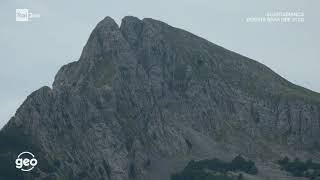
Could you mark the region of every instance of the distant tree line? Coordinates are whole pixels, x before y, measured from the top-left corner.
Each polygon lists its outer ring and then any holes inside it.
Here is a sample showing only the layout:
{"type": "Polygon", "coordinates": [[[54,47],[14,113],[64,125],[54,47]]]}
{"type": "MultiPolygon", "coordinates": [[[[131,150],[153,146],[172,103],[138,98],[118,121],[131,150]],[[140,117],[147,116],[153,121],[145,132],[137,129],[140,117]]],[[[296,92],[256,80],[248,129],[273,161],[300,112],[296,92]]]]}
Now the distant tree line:
{"type": "Polygon", "coordinates": [[[192,160],[188,164],[182,171],[171,176],[171,180],[244,180],[243,176],[241,173],[236,176],[232,176],[229,172],[243,172],[254,175],[258,173],[258,170],[254,162],[250,160],[246,160],[246,159],[239,155],[230,162],[226,162],[219,159],[216,159],[196,161],[192,160]]]}
{"type": "Polygon", "coordinates": [[[284,158],[278,161],[278,163],[281,167],[281,169],[286,171],[290,173],[294,176],[299,177],[305,177],[310,179],[311,180],[320,180],[320,163],[313,162],[312,159],[310,159],[304,162],[302,161],[298,158],[296,158],[291,161],[288,157],[284,157],[284,158]]]}

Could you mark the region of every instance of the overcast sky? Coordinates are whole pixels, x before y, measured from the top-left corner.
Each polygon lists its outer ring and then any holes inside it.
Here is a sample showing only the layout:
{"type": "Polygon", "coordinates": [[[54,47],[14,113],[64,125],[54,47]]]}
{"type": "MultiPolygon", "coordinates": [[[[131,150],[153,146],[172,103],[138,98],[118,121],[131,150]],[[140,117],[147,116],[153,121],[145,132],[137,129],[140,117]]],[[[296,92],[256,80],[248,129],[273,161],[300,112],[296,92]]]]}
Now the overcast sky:
{"type": "Polygon", "coordinates": [[[1,0],[0,5],[1,14],[0,37],[0,82],[1,86],[0,101],[0,128],[4,125],[30,93],[45,85],[51,87],[55,74],[61,66],[67,63],[78,60],[83,47],[95,25],[106,16],[111,16],[120,24],[121,18],[127,15],[132,15],[140,18],[149,17],[163,21],[173,26],[184,29],[207,39],[212,42],[256,60],[266,65],[282,76],[294,83],[315,91],[320,92],[320,84],[319,80],[320,74],[320,19],[320,0],[269,0],[265,1],[249,0],[234,1],[228,0],[185,0],[181,1],[165,0],[158,1],[144,0],[135,1],[131,0],[124,1],[120,0],[111,1],[105,0],[88,1],[70,0],[66,1],[50,0],[1,0]],[[304,23],[246,23],[246,17],[264,17],[266,13],[279,11],[304,12],[304,23]],[[28,8],[33,14],[39,13],[41,17],[30,22],[16,22],[15,17],[16,9],[28,8]]]}

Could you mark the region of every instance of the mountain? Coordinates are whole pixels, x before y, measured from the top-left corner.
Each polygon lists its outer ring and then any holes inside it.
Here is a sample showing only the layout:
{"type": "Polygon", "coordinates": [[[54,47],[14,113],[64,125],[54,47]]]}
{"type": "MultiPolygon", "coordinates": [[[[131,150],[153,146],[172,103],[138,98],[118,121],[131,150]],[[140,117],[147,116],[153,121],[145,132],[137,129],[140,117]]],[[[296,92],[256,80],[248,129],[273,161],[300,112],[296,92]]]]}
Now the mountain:
{"type": "Polygon", "coordinates": [[[193,34],[150,18],[140,19],[130,16],[123,18],[120,28],[111,17],[107,17],[99,22],[91,34],[83,50],[79,60],[63,66],[56,75],[52,88],[43,87],[30,94],[0,133],[0,179],[59,179],[152,180],[169,180],[170,174],[181,170],[191,160],[199,160],[209,158],[218,158],[228,161],[238,154],[256,161],[260,173],[253,179],[294,179],[278,168],[274,162],[284,156],[320,160],[320,94],[295,85],[284,79],[267,67],[253,60],[223,48],[193,34]],[[31,172],[23,172],[16,169],[14,162],[21,151],[31,151],[37,158],[38,164],[31,172]]]}

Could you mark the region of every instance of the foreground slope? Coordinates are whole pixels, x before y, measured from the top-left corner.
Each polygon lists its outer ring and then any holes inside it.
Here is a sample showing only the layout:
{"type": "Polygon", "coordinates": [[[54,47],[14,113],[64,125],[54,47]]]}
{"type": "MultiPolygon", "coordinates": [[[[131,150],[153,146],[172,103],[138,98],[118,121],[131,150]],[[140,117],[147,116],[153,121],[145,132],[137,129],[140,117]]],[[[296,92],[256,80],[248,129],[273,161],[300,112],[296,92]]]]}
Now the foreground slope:
{"type": "Polygon", "coordinates": [[[225,49],[183,30],[172,27],[162,22],[147,18],[142,20],[132,17],[124,17],[120,27],[109,17],[105,17],[96,27],[91,34],[79,60],[63,66],[56,75],[53,88],[43,87],[33,93],[28,97],[5,127],[0,131],[0,163],[2,170],[0,176],[21,179],[106,179],[111,180],[140,179],[169,179],[169,174],[180,169],[191,159],[199,159],[217,157],[228,160],[239,153],[260,163],[261,172],[257,178],[269,178],[278,179],[287,177],[280,170],[275,173],[274,161],[284,155],[319,159],[320,115],[320,95],[290,83],[262,64],[225,49]],[[39,165],[29,173],[20,173],[14,167],[13,163],[18,153],[26,150],[31,151],[39,158],[39,165]]]}

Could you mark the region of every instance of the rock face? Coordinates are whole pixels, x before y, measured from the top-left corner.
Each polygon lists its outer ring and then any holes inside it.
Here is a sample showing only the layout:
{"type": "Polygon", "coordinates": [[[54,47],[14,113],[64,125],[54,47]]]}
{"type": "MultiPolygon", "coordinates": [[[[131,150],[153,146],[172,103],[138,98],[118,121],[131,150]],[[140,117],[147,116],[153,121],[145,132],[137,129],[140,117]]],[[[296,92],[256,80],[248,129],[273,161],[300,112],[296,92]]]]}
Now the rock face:
{"type": "MultiPolygon", "coordinates": [[[[316,93],[290,83],[265,66],[255,61],[225,49],[183,30],[172,27],[162,22],[148,18],[141,20],[134,17],[124,17],[120,28],[111,17],[105,17],[96,27],[91,34],[79,60],[63,66],[56,75],[53,88],[43,87],[31,94],[0,133],[0,177],[11,179],[84,179],[127,180],[131,179],[146,180],[169,179],[171,173],[183,167],[188,160],[215,157],[229,159],[237,153],[259,161],[272,162],[282,155],[318,158],[320,138],[320,95],[316,93]],[[13,164],[18,153],[29,150],[38,156],[39,163],[32,172],[23,173],[5,163],[13,164]]],[[[266,171],[262,171],[261,179],[273,176],[266,171]]]]}

